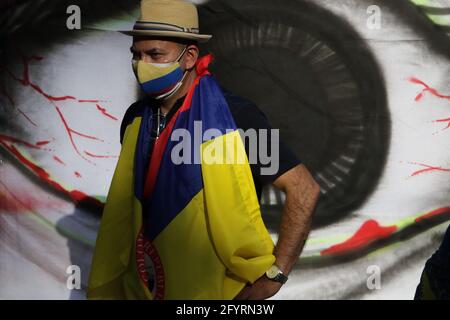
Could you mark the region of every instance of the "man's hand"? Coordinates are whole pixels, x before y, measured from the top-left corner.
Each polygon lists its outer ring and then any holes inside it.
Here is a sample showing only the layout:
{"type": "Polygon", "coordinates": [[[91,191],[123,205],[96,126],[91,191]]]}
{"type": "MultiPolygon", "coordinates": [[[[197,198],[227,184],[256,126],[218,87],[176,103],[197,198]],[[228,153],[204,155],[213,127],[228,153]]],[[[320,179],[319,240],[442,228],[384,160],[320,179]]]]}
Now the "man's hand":
{"type": "Polygon", "coordinates": [[[233,299],[238,300],[263,300],[271,297],[277,293],[280,289],[283,284],[279,282],[273,281],[269,279],[264,275],[257,280],[251,285],[244,287],[242,291],[233,299]]]}

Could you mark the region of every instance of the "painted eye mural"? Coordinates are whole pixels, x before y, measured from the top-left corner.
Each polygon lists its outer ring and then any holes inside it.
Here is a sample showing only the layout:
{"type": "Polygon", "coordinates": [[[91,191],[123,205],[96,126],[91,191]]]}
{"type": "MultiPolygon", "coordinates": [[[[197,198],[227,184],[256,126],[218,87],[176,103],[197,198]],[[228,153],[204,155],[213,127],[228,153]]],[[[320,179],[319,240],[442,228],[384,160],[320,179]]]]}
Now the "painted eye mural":
{"type": "MultiPolygon", "coordinates": [[[[437,248],[450,219],[450,27],[450,0],[372,1],[361,0],[331,1],[211,0],[198,2],[202,32],[215,34],[213,40],[200,48],[215,55],[212,71],[224,87],[255,102],[276,128],[280,128],[282,138],[312,172],[322,188],[309,239],[288,282],[273,299],[412,299],[426,260],[437,248]],[[366,284],[373,268],[381,270],[381,289],[373,290],[366,284]]],[[[131,67],[130,38],[116,32],[131,27],[139,13],[138,1],[17,1],[0,4],[0,283],[0,298],[84,299],[92,254],[102,209],[120,151],[119,128],[125,111],[140,95],[131,67]],[[67,284],[73,264],[81,269],[81,289],[69,290],[67,284]],[[81,29],[69,29],[70,17],[75,11],[70,5],[78,5],[81,15],[81,29]]],[[[261,204],[264,221],[275,239],[285,196],[271,187],[265,187],[261,204]]]]}
{"type": "MultiPolygon", "coordinates": [[[[322,198],[315,214],[315,224],[324,223],[350,213],[352,208],[358,207],[377,184],[384,167],[390,140],[390,116],[387,106],[385,85],[378,64],[354,29],[341,19],[316,5],[286,1],[285,6],[279,6],[270,1],[261,7],[261,1],[253,3],[248,1],[241,5],[237,4],[240,15],[234,14],[233,9],[219,2],[214,19],[210,23],[206,17],[204,25],[211,34],[218,34],[210,49],[217,57],[215,74],[227,88],[244,96],[251,97],[286,138],[282,137],[313,172],[322,189],[322,198]],[[322,24],[319,17],[326,19],[330,23],[322,24]]],[[[281,192],[275,196],[281,198],[281,192]]]]}

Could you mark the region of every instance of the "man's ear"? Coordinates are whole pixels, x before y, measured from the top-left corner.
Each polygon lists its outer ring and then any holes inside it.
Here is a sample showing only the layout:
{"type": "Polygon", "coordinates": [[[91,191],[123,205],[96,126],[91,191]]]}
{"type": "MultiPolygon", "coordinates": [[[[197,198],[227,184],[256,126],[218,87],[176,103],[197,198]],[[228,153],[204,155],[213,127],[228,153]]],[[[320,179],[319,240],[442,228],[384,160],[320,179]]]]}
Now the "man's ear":
{"type": "Polygon", "coordinates": [[[185,57],[184,62],[185,60],[185,66],[186,70],[191,70],[195,65],[199,56],[199,48],[195,45],[189,45],[186,50],[185,57]]]}

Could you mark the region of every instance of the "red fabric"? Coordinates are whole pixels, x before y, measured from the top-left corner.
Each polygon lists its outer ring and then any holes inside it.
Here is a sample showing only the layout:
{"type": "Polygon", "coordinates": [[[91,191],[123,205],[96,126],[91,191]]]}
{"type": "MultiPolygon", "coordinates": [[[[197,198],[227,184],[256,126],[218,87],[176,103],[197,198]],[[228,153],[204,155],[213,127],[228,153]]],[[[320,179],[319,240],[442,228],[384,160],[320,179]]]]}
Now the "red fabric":
{"type": "Polygon", "coordinates": [[[212,54],[210,53],[198,59],[196,63],[196,72],[198,75],[199,76],[209,75],[210,73],[208,69],[209,64],[211,63],[214,58],[212,54]]]}

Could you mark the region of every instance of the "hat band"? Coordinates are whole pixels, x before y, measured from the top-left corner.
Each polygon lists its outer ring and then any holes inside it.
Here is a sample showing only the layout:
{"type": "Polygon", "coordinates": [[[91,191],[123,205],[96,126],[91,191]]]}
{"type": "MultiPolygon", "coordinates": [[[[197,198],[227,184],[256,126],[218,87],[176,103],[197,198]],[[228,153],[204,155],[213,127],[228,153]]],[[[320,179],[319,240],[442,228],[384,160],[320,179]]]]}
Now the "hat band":
{"type": "Polygon", "coordinates": [[[175,25],[163,23],[152,22],[140,21],[138,19],[134,25],[133,29],[136,30],[142,30],[163,31],[174,31],[188,33],[199,34],[199,29],[197,28],[188,28],[182,27],[175,25]]]}

